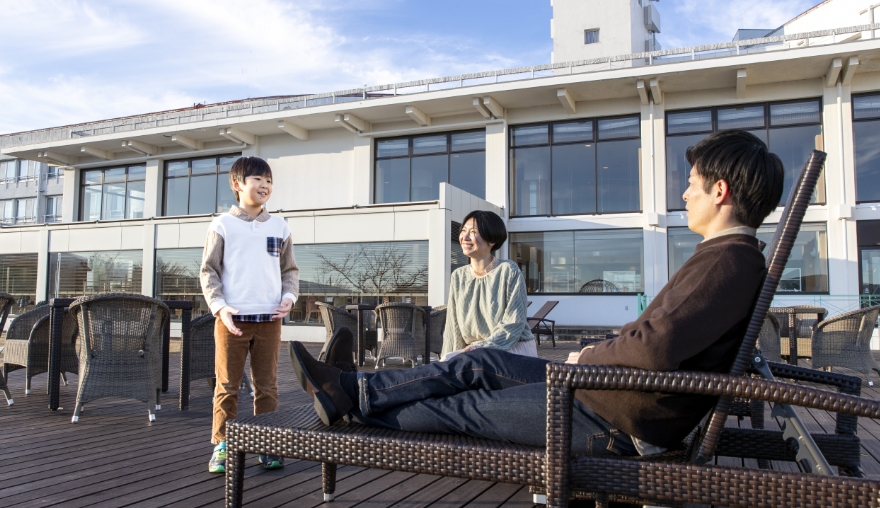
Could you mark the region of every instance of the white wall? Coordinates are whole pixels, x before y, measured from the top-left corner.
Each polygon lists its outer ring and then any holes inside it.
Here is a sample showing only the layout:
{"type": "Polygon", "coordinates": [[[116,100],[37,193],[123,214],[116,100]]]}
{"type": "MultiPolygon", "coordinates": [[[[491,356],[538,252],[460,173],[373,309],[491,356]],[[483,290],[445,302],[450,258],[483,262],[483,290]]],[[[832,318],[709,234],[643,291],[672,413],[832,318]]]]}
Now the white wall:
{"type": "MultiPolygon", "coordinates": [[[[876,0],[829,0],[818,5],[785,24],[784,29],[785,34],[799,33],[845,27],[871,23],[871,12],[859,13],[862,11],[871,8],[872,4],[877,4],[876,0]]],[[[818,38],[816,42],[828,43],[854,39],[860,34],[843,34],[838,36],[818,38]]],[[[874,6],[874,22],[880,22],[880,8],[874,6]]],[[[872,38],[871,32],[862,32],[860,38],[872,38]]]]}
{"type": "Polygon", "coordinates": [[[553,0],[553,18],[550,23],[554,45],[552,62],[562,62],[643,52],[645,39],[648,33],[644,27],[642,9],[639,0],[553,0]],[[584,30],[599,28],[599,43],[584,44],[584,30]]]}

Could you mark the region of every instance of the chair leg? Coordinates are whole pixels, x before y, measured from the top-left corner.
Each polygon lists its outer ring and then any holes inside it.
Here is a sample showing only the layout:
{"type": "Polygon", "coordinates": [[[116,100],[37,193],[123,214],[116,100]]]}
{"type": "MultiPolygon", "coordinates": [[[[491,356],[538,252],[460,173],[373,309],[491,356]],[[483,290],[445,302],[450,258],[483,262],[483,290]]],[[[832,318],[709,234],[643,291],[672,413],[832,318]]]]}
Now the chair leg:
{"type": "Polygon", "coordinates": [[[156,417],[156,416],[154,412],[153,406],[150,402],[147,405],[148,416],[148,420],[151,422],[155,421],[156,417]]]}
{"type": "Polygon", "coordinates": [[[2,390],[6,399],[8,405],[13,405],[14,402],[8,389],[5,378],[3,374],[2,370],[0,370],[0,390],[2,390]]]}
{"type": "Polygon", "coordinates": [[[25,391],[25,395],[29,395],[31,392],[31,380],[30,376],[26,375],[25,391]]]}
{"type": "Polygon", "coordinates": [[[67,382],[66,374],[63,372],[61,372],[60,375],[64,386],[68,386],[68,380],[67,382]]]}
{"type": "Polygon", "coordinates": [[[74,411],[71,421],[71,423],[77,423],[79,418],[80,413],[81,413],[83,408],[83,404],[82,404],[77,400],[74,411]]]}
{"type": "Polygon", "coordinates": [[[254,399],[255,394],[248,377],[247,374],[243,374],[241,387],[245,389],[252,399],[253,397],[254,399]]]}
{"type": "Polygon", "coordinates": [[[333,501],[334,497],[336,483],[337,463],[322,462],[322,485],[324,502],[328,502],[333,501]]]}
{"type": "Polygon", "coordinates": [[[161,389],[157,389],[156,392],[155,406],[155,410],[161,410],[161,389]]]}
{"type": "Polygon", "coordinates": [[[227,457],[225,478],[226,488],[226,507],[241,507],[243,502],[244,479],[245,465],[245,453],[234,449],[229,449],[229,442],[227,442],[227,457]]]}

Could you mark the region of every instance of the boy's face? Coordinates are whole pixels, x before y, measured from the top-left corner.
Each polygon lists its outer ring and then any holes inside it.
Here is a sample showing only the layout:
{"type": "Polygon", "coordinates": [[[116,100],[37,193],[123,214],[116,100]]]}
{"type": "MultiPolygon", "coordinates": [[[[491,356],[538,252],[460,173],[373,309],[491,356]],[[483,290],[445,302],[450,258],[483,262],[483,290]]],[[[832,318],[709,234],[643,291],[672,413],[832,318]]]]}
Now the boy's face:
{"type": "Polygon", "coordinates": [[[239,198],[240,204],[244,206],[259,207],[264,205],[268,200],[272,193],[272,181],[271,176],[266,175],[262,176],[247,176],[243,182],[234,181],[234,188],[239,194],[239,198]]]}

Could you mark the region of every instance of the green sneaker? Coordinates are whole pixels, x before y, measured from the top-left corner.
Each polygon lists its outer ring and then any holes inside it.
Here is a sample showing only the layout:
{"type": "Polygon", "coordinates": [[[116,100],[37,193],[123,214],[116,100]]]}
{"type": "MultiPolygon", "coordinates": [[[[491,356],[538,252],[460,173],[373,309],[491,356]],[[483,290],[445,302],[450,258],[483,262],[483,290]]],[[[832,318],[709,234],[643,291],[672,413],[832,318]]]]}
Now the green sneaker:
{"type": "Polygon", "coordinates": [[[225,473],[226,451],[226,442],[224,441],[215,446],[213,453],[210,460],[208,469],[210,473],[225,473]]]}
{"type": "Polygon", "coordinates": [[[278,469],[284,467],[284,458],[279,456],[260,454],[259,457],[259,461],[264,469],[278,469]]]}

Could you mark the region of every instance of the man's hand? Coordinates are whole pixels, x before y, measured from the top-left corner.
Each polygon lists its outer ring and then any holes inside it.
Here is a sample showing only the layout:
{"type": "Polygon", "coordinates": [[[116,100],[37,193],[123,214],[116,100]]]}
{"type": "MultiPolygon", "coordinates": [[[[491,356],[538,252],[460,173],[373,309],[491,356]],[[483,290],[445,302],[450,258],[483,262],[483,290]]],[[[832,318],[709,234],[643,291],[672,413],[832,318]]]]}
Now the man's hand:
{"type": "Polygon", "coordinates": [[[242,334],[241,330],[235,326],[232,316],[239,313],[239,311],[229,306],[224,306],[218,311],[217,315],[232,335],[241,336],[242,334]]]}
{"type": "Polygon", "coordinates": [[[291,311],[294,302],[288,298],[285,298],[281,303],[274,311],[272,318],[272,320],[282,319],[284,317],[291,311]]]}
{"type": "Polygon", "coordinates": [[[579,357],[581,353],[580,351],[576,351],[570,353],[565,363],[568,364],[577,364],[578,362],[579,357]]]}

